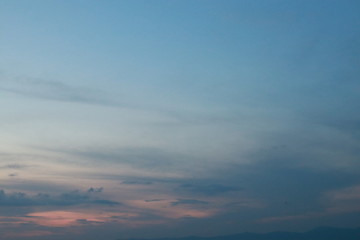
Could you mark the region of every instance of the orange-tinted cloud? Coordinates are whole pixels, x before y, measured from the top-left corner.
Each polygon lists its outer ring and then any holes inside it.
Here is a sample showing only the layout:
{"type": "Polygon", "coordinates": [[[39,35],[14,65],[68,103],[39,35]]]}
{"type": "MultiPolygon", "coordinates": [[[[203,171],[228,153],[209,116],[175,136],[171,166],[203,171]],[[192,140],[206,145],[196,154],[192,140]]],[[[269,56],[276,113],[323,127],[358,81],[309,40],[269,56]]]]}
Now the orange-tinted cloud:
{"type": "Polygon", "coordinates": [[[128,222],[131,220],[127,220],[137,216],[137,214],[130,213],[108,212],[90,212],[68,211],[45,211],[43,212],[36,212],[30,213],[25,216],[17,217],[0,217],[0,223],[15,225],[27,223],[28,224],[30,223],[42,226],[49,227],[59,227],[78,226],[86,224],[101,224],[109,222],[128,222]]]}
{"type": "Polygon", "coordinates": [[[69,211],[48,211],[44,212],[37,212],[31,213],[27,215],[31,220],[32,222],[42,226],[55,227],[78,226],[86,223],[89,224],[99,224],[109,222],[114,222],[114,217],[118,217],[119,219],[124,218],[135,217],[137,214],[125,213],[113,213],[109,212],[93,213],[89,213],[69,211]]]}

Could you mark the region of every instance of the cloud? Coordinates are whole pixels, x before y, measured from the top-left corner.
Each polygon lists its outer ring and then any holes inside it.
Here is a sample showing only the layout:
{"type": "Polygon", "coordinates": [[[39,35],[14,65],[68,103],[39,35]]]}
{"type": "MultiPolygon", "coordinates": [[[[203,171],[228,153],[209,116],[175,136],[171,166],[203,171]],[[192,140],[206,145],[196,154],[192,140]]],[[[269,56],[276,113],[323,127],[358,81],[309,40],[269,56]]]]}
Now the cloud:
{"type": "Polygon", "coordinates": [[[121,184],[136,185],[150,185],[154,183],[152,181],[136,180],[124,180],[126,181],[122,181],[121,184]]]}
{"type": "Polygon", "coordinates": [[[355,185],[357,186],[353,186],[338,190],[335,190],[330,192],[326,194],[328,197],[334,201],[343,201],[352,200],[359,201],[360,199],[360,185],[355,185]]]}
{"type": "Polygon", "coordinates": [[[56,196],[52,196],[48,194],[40,193],[36,195],[30,196],[25,193],[21,192],[16,192],[8,194],[3,190],[0,190],[0,206],[16,207],[29,206],[64,206],[84,204],[107,205],[119,205],[119,202],[97,198],[93,193],[100,193],[102,190],[97,189],[97,191],[94,190],[94,188],[90,188],[88,191],[84,192],[77,190],[60,194],[56,196]]]}
{"type": "Polygon", "coordinates": [[[151,199],[147,200],[143,200],[146,202],[159,202],[165,200],[163,199],[151,199]]]}
{"type": "Polygon", "coordinates": [[[209,204],[209,202],[193,199],[177,199],[177,201],[173,202],[171,202],[171,206],[184,205],[198,205],[209,204]]]}
{"type": "Polygon", "coordinates": [[[25,230],[24,226],[32,226],[31,230],[36,228],[40,230],[50,230],[59,233],[63,234],[66,230],[61,228],[60,233],[58,227],[86,227],[86,225],[93,228],[95,226],[110,224],[131,224],[133,220],[136,221],[138,220],[138,214],[134,213],[121,212],[111,211],[98,211],[75,209],[77,210],[66,210],[68,211],[61,210],[41,211],[37,211],[28,213],[21,216],[8,216],[6,217],[0,216],[0,223],[6,223],[13,228],[19,226],[20,223],[23,227],[23,230],[25,230]]]}
{"type": "Polygon", "coordinates": [[[14,93],[30,97],[51,100],[55,101],[76,102],[80,103],[101,105],[112,106],[120,106],[122,105],[108,98],[105,93],[99,90],[86,87],[78,87],[74,86],[58,81],[51,81],[42,79],[26,78],[15,78],[8,81],[4,80],[0,81],[0,90],[14,93]]]}
{"type": "Polygon", "coordinates": [[[101,200],[93,200],[89,203],[93,204],[106,205],[119,205],[120,203],[116,201],[107,200],[103,199],[99,199],[101,200]]]}
{"type": "Polygon", "coordinates": [[[90,193],[99,193],[103,191],[103,187],[98,188],[94,188],[92,187],[90,188],[89,188],[87,192],[90,193]]]}
{"type": "Polygon", "coordinates": [[[332,213],[337,213],[335,214],[351,212],[355,213],[360,211],[360,185],[355,185],[353,186],[352,186],[340,189],[333,190],[325,192],[322,196],[322,200],[323,204],[325,204],[327,208],[327,212],[332,213]]]}
{"type": "Polygon", "coordinates": [[[212,195],[223,194],[228,192],[237,191],[241,190],[241,189],[237,187],[227,186],[220,184],[201,184],[185,183],[181,185],[180,184],[180,188],[191,192],[198,193],[206,195],[212,195]]]}
{"type": "Polygon", "coordinates": [[[13,163],[14,164],[9,164],[1,166],[0,168],[5,169],[17,169],[15,170],[22,169],[30,167],[28,165],[13,163]]]}
{"type": "MultiPolygon", "coordinates": [[[[184,153],[175,152],[160,148],[152,147],[119,147],[112,149],[99,149],[95,148],[87,149],[45,149],[47,150],[67,154],[73,157],[80,157],[96,164],[102,163],[113,164],[126,164],[129,166],[139,169],[143,169],[165,173],[181,172],[185,166],[183,163],[193,160],[193,157],[184,153]]],[[[137,182],[139,179],[125,179],[123,184],[129,184],[137,182]]]]}

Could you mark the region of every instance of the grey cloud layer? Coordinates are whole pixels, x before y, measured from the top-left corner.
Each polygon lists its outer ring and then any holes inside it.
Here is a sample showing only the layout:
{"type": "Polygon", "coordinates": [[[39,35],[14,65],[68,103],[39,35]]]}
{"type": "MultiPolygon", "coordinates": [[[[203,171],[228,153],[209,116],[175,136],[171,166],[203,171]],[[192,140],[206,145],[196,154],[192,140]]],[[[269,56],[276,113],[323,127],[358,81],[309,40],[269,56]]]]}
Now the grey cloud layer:
{"type": "Polygon", "coordinates": [[[195,194],[214,195],[222,194],[234,191],[238,191],[242,189],[239,187],[228,186],[220,184],[215,183],[213,184],[209,183],[205,184],[203,183],[201,184],[185,183],[180,185],[180,189],[192,192],[195,194]]]}
{"type": "Polygon", "coordinates": [[[126,180],[121,182],[122,184],[131,185],[150,185],[154,183],[150,181],[140,180],[126,180]]]}
{"type": "Polygon", "coordinates": [[[208,202],[194,199],[177,199],[177,201],[171,202],[172,207],[173,206],[184,205],[201,205],[208,204],[208,202]]]}
{"type": "Polygon", "coordinates": [[[53,196],[46,194],[40,193],[34,196],[30,196],[25,193],[21,192],[17,192],[8,194],[4,190],[0,190],[0,206],[16,207],[27,206],[63,206],[85,204],[112,205],[119,205],[119,202],[102,199],[94,195],[94,193],[98,193],[103,190],[91,188],[86,192],[82,192],[78,190],[73,191],[60,194],[61,195],[53,196]]]}
{"type": "Polygon", "coordinates": [[[27,168],[30,166],[28,165],[23,164],[11,163],[13,164],[9,164],[1,166],[0,165],[0,170],[1,168],[4,169],[10,169],[17,170],[27,168]]]}

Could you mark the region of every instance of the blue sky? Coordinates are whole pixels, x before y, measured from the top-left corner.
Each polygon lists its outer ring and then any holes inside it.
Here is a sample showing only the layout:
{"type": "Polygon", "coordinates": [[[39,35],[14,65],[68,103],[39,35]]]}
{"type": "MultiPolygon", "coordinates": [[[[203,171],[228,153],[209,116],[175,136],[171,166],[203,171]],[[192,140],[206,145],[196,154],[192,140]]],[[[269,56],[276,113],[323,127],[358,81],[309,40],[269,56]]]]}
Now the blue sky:
{"type": "Polygon", "coordinates": [[[357,106],[360,101],[359,67],[360,7],[358,1],[297,1],[293,0],[247,1],[196,0],[192,1],[50,1],[0,0],[0,173],[0,230],[7,239],[15,240],[24,239],[104,239],[195,235],[208,236],[250,231],[257,232],[278,231],[304,231],[318,226],[359,227],[360,215],[360,113],[357,106]]]}

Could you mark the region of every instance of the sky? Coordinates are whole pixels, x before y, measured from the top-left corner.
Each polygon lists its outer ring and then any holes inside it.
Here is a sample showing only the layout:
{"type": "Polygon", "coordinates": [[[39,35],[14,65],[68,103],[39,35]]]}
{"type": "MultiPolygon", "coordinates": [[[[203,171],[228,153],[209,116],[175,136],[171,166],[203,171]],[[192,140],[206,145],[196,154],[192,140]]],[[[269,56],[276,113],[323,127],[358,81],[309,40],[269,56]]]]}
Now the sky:
{"type": "Polygon", "coordinates": [[[355,0],[225,0],[122,0],[118,1],[72,0],[57,1],[39,0],[0,0],[0,239],[13,240],[88,240],[150,237],[213,236],[243,232],[304,231],[321,226],[346,227],[359,227],[360,217],[360,2],[355,0]]]}

